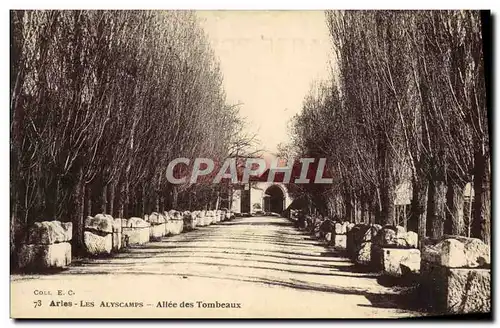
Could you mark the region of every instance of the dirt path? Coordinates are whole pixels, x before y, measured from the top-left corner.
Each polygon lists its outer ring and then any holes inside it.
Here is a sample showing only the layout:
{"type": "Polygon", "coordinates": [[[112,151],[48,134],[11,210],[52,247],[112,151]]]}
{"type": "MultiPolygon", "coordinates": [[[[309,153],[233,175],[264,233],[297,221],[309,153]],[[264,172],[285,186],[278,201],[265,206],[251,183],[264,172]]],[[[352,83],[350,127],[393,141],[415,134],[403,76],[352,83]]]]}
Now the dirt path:
{"type": "Polygon", "coordinates": [[[329,250],[319,242],[296,230],[287,219],[275,217],[251,217],[200,228],[194,231],[133,248],[112,258],[88,260],[76,263],[60,274],[36,276],[12,276],[12,289],[26,293],[27,300],[14,300],[20,304],[28,304],[31,299],[42,299],[45,304],[56,298],[54,292],[60,288],[66,295],[70,289],[76,294],[62,297],[78,304],[64,310],[67,316],[129,317],[134,316],[173,317],[291,317],[326,318],[379,318],[415,316],[422,314],[401,309],[401,296],[397,290],[379,285],[376,274],[359,272],[349,260],[329,250]],[[111,308],[101,305],[102,301],[136,301],[144,303],[141,308],[111,308]],[[210,308],[218,303],[239,304],[240,308],[210,308]],[[37,296],[33,295],[35,289],[47,289],[53,295],[37,296]],[[162,301],[177,303],[175,308],[158,307],[162,301]],[[95,303],[93,307],[85,308],[80,305],[81,300],[95,303]],[[182,302],[194,304],[192,308],[181,307],[182,302]]]}

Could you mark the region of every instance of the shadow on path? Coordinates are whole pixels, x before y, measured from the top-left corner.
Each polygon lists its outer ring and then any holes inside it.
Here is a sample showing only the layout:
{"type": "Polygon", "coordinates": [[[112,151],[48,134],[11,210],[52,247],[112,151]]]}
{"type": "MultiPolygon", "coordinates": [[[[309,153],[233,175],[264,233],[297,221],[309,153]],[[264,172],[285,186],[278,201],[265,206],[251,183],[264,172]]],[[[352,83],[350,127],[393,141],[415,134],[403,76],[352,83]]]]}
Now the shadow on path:
{"type": "MultiPolygon", "coordinates": [[[[274,286],[298,290],[335,294],[364,296],[370,304],[352,304],[356,298],[345,299],[351,306],[393,309],[397,311],[419,311],[413,298],[413,287],[398,288],[391,286],[384,286],[378,283],[379,275],[355,266],[341,252],[327,248],[307,234],[297,231],[290,222],[283,218],[269,217],[240,218],[233,222],[225,222],[215,226],[203,227],[187,233],[166,238],[159,242],[152,242],[142,246],[135,246],[108,258],[84,259],[76,261],[68,270],[59,273],[59,275],[159,275],[180,277],[182,279],[206,278],[274,286]]],[[[19,279],[30,279],[20,275],[19,279]]]]}

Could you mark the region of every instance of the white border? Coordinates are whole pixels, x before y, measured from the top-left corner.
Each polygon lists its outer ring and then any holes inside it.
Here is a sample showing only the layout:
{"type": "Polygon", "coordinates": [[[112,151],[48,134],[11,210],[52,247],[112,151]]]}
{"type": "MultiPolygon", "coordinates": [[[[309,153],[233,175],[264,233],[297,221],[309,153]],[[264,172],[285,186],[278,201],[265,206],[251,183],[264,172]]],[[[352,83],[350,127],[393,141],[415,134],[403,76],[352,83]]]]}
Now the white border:
{"type": "MultiPolygon", "coordinates": [[[[208,1],[198,0],[156,1],[151,0],[131,1],[113,1],[91,0],[70,3],[66,0],[36,1],[17,1],[9,0],[2,2],[0,33],[2,44],[0,54],[3,65],[2,84],[2,103],[8,107],[9,100],[9,47],[5,45],[9,44],[9,9],[108,9],[112,8],[131,9],[194,9],[205,10],[216,9],[239,10],[256,10],[260,9],[269,10],[311,10],[334,9],[491,9],[494,16],[498,11],[499,1],[486,1],[482,0],[468,1],[459,0],[449,1],[422,0],[418,1],[363,1],[357,0],[341,1],[309,0],[300,2],[260,0],[247,1],[225,0],[208,1]]],[[[2,326],[12,327],[15,323],[9,319],[9,276],[8,267],[9,255],[7,245],[9,230],[9,123],[8,108],[4,108],[4,118],[0,121],[0,153],[5,159],[1,161],[0,190],[1,211],[3,219],[2,239],[3,243],[5,276],[0,285],[1,291],[2,326]]],[[[263,322],[252,322],[262,328],[281,325],[307,326],[307,322],[286,323],[280,322],[267,323],[263,322]]],[[[492,95],[500,95],[495,77],[498,69],[498,62],[492,75],[494,89],[492,95]]],[[[162,325],[167,324],[171,327],[181,327],[194,322],[161,322],[162,325]]],[[[495,62],[498,57],[496,46],[498,20],[493,30],[495,62]]],[[[496,220],[496,211],[492,214],[495,228],[494,236],[499,236],[500,222],[496,220]]],[[[40,325],[69,324],[53,322],[30,322],[23,325],[40,325]]],[[[97,327],[111,324],[123,326],[124,322],[110,323],[95,322],[91,324],[97,327]]],[[[444,325],[463,326],[470,326],[469,322],[452,322],[444,325]]],[[[496,201],[500,198],[499,193],[495,191],[492,203],[500,204],[496,201]]],[[[144,322],[134,322],[126,326],[142,327],[144,322]]],[[[494,185],[497,186],[498,174],[494,166],[494,185]]],[[[498,303],[497,294],[494,290],[494,304],[498,303]]],[[[216,323],[203,323],[203,325],[220,325],[221,321],[216,323]]],[[[494,140],[494,155],[499,150],[494,140]]],[[[324,322],[315,324],[331,325],[335,322],[324,322]]],[[[425,325],[434,324],[423,320],[420,324],[425,325]]],[[[356,322],[354,326],[361,326],[366,322],[356,322]]],[[[235,325],[235,322],[221,324],[226,325],[235,325]]],[[[378,324],[385,325],[385,322],[379,322],[371,324],[378,324]]],[[[498,103],[494,102],[494,113],[498,103]]],[[[493,163],[497,163],[496,155],[493,163]]],[[[496,121],[499,114],[495,114],[496,121]]],[[[498,264],[496,256],[494,260],[498,264]]]]}
{"type": "Polygon", "coordinates": [[[418,1],[406,1],[382,0],[372,1],[360,0],[338,1],[315,0],[299,1],[295,2],[287,1],[259,0],[242,0],[238,1],[232,0],[215,0],[210,1],[196,0],[169,0],[157,1],[153,0],[131,1],[108,0],[104,1],[100,0],[92,0],[77,2],[71,2],[63,0],[38,1],[32,0],[24,0],[18,1],[8,0],[1,4],[9,4],[8,8],[23,9],[109,9],[113,8],[132,9],[196,9],[200,10],[215,9],[240,10],[258,10],[262,9],[269,10],[275,10],[279,9],[290,10],[312,10],[335,9],[490,9],[495,6],[495,2],[490,0],[485,0],[467,1],[463,0],[447,1],[424,0],[418,1]]]}

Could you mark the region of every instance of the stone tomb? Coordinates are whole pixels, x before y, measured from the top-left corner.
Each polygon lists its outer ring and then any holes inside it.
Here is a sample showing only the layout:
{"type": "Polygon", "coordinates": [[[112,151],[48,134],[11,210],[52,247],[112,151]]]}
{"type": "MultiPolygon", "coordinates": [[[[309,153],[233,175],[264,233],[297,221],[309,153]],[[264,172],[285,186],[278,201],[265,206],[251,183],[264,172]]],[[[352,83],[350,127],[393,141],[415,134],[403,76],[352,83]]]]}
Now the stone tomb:
{"type": "Polygon", "coordinates": [[[179,212],[175,210],[172,210],[167,213],[166,211],[165,214],[168,215],[166,225],[166,230],[165,228],[166,235],[177,235],[183,232],[184,224],[184,222],[183,215],[179,212]]]}
{"type": "Polygon", "coordinates": [[[429,307],[432,311],[445,314],[468,313],[487,313],[491,311],[491,298],[490,247],[478,239],[458,236],[444,236],[441,240],[428,242],[424,246],[422,251],[421,278],[420,290],[423,298],[429,300],[429,307]]]}
{"type": "Polygon", "coordinates": [[[346,250],[347,248],[347,232],[353,228],[354,224],[346,221],[342,221],[344,222],[339,222],[335,223],[331,243],[333,244],[334,248],[341,250],[346,250]]]}
{"type": "Polygon", "coordinates": [[[382,227],[377,224],[366,225],[368,224],[355,224],[347,233],[347,239],[346,243],[347,249],[348,254],[353,261],[357,264],[362,265],[370,265],[372,261],[371,260],[372,239],[375,237],[382,227]]]}
{"type": "Polygon", "coordinates": [[[164,237],[166,233],[166,221],[165,217],[161,214],[156,212],[154,212],[149,215],[145,215],[145,221],[149,223],[150,225],[149,230],[150,228],[150,241],[158,241],[162,239],[162,237],[164,237]]]}
{"type": "Polygon", "coordinates": [[[123,219],[122,222],[122,233],[126,241],[127,245],[141,245],[150,242],[150,224],[141,218],[136,217],[132,217],[127,220],[123,219]]]}
{"type": "Polygon", "coordinates": [[[232,215],[230,211],[226,208],[223,208],[222,211],[222,221],[229,221],[231,219],[231,215],[232,215]]]}
{"type": "Polygon", "coordinates": [[[222,222],[226,221],[226,214],[227,210],[223,209],[222,208],[220,215],[220,221],[222,222]]]}
{"type": "Polygon", "coordinates": [[[335,222],[327,218],[327,219],[317,222],[317,227],[314,231],[315,237],[320,239],[324,239],[329,242],[332,240],[332,234],[335,229],[335,222]]]}
{"type": "Polygon", "coordinates": [[[384,226],[373,239],[371,258],[373,267],[376,271],[381,271],[386,275],[398,277],[411,273],[419,273],[420,269],[420,250],[417,249],[418,245],[418,234],[412,231],[407,232],[402,226],[384,226]]]}
{"type": "Polygon", "coordinates": [[[195,229],[196,227],[196,212],[184,211],[183,214],[183,223],[184,225],[183,230],[186,231],[190,231],[195,229]]]}
{"type": "Polygon", "coordinates": [[[224,221],[228,221],[231,220],[232,213],[228,210],[226,209],[224,213],[225,216],[224,221]]]}
{"type": "Polygon", "coordinates": [[[199,226],[203,226],[201,227],[208,225],[207,223],[206,225],[206,218],[205,220],[206,214],[206,212],[202,210],[197,213],[196,220],[196,225],[199,226]]]}
{"type": "Polygon", "coordinates": [[[98,214],[94,217],[90,216],[86,218],[84,225],[84,245],[86,253],[91,256],[97,256],[111,254],[113,247],[113,233],[115,222],[110,215],[102,214],[98,214]]]}
{"type": "Polygon", "coordinates": [[[207,225],[210,225],[215,223],[215,212],[210,210],[206,212],[205,218],[207,225]]]}
{"type": "Polygon", "coordinates": [[[41,222],[36,222],[28,230],[28,243],[20,247],[18,261],[19,268],[32,271],[41,272],[48,269],[61,268],[67,267],[71,262],[71,252],[72,226],[72,222],[46,221],[41,222]]]}

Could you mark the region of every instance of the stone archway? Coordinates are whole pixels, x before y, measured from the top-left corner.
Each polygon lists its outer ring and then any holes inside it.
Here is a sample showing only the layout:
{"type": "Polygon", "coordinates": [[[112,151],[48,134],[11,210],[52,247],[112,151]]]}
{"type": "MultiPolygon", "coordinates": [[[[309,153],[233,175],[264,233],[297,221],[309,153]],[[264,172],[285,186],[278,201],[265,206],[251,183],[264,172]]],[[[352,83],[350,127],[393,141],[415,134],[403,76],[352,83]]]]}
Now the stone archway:
{"type": "Polygon", "coordinates": [[[274,184],[265,189],[264,197],[264,212],[271,212],[281,214],[285,209],[285,195],[282,189],[278,185],[274,184]]]}
{"type": "Polygon", "coordinates": [[[281,183],[271,182],[258,182],[253,189],[254,198],[255,202],[261,201],[263,212],[274,212],[280,214],[284,211],[289,207],[293,200],[289,195],[288,190],[285,184],[281,183]],[[282,209],[279,211],[274,211],[270,210],[270,204],[274,204],[272,209],[282,209]],[[281,198],[281,204],[278,203],[281,198]]]}
{"type": "MultiPolygon", "coordinates": [[[[251,213],[266,212],[268,207],[267,202],[271,200],[265,200],[268,198],[273,196],[271,195],[266,195],[266,191],[270,188],[274,189],[274,195],[278,195],[278,191],[274,188],[278,188],[282,193],[282,211],[276,213],[280,214],[289,207],[293,200],[289,195],[286,187],[283,183],[265,182],[257,182],[244,189],[235,190],[233,196],[233,200],[231,208],[232,211],[238,213],[251,213]]],[[[274,208],[278,208],[278,205],[274,205],[274,208]]],[[[277,203],[277,200],[273,201],[277,203]]]]}

